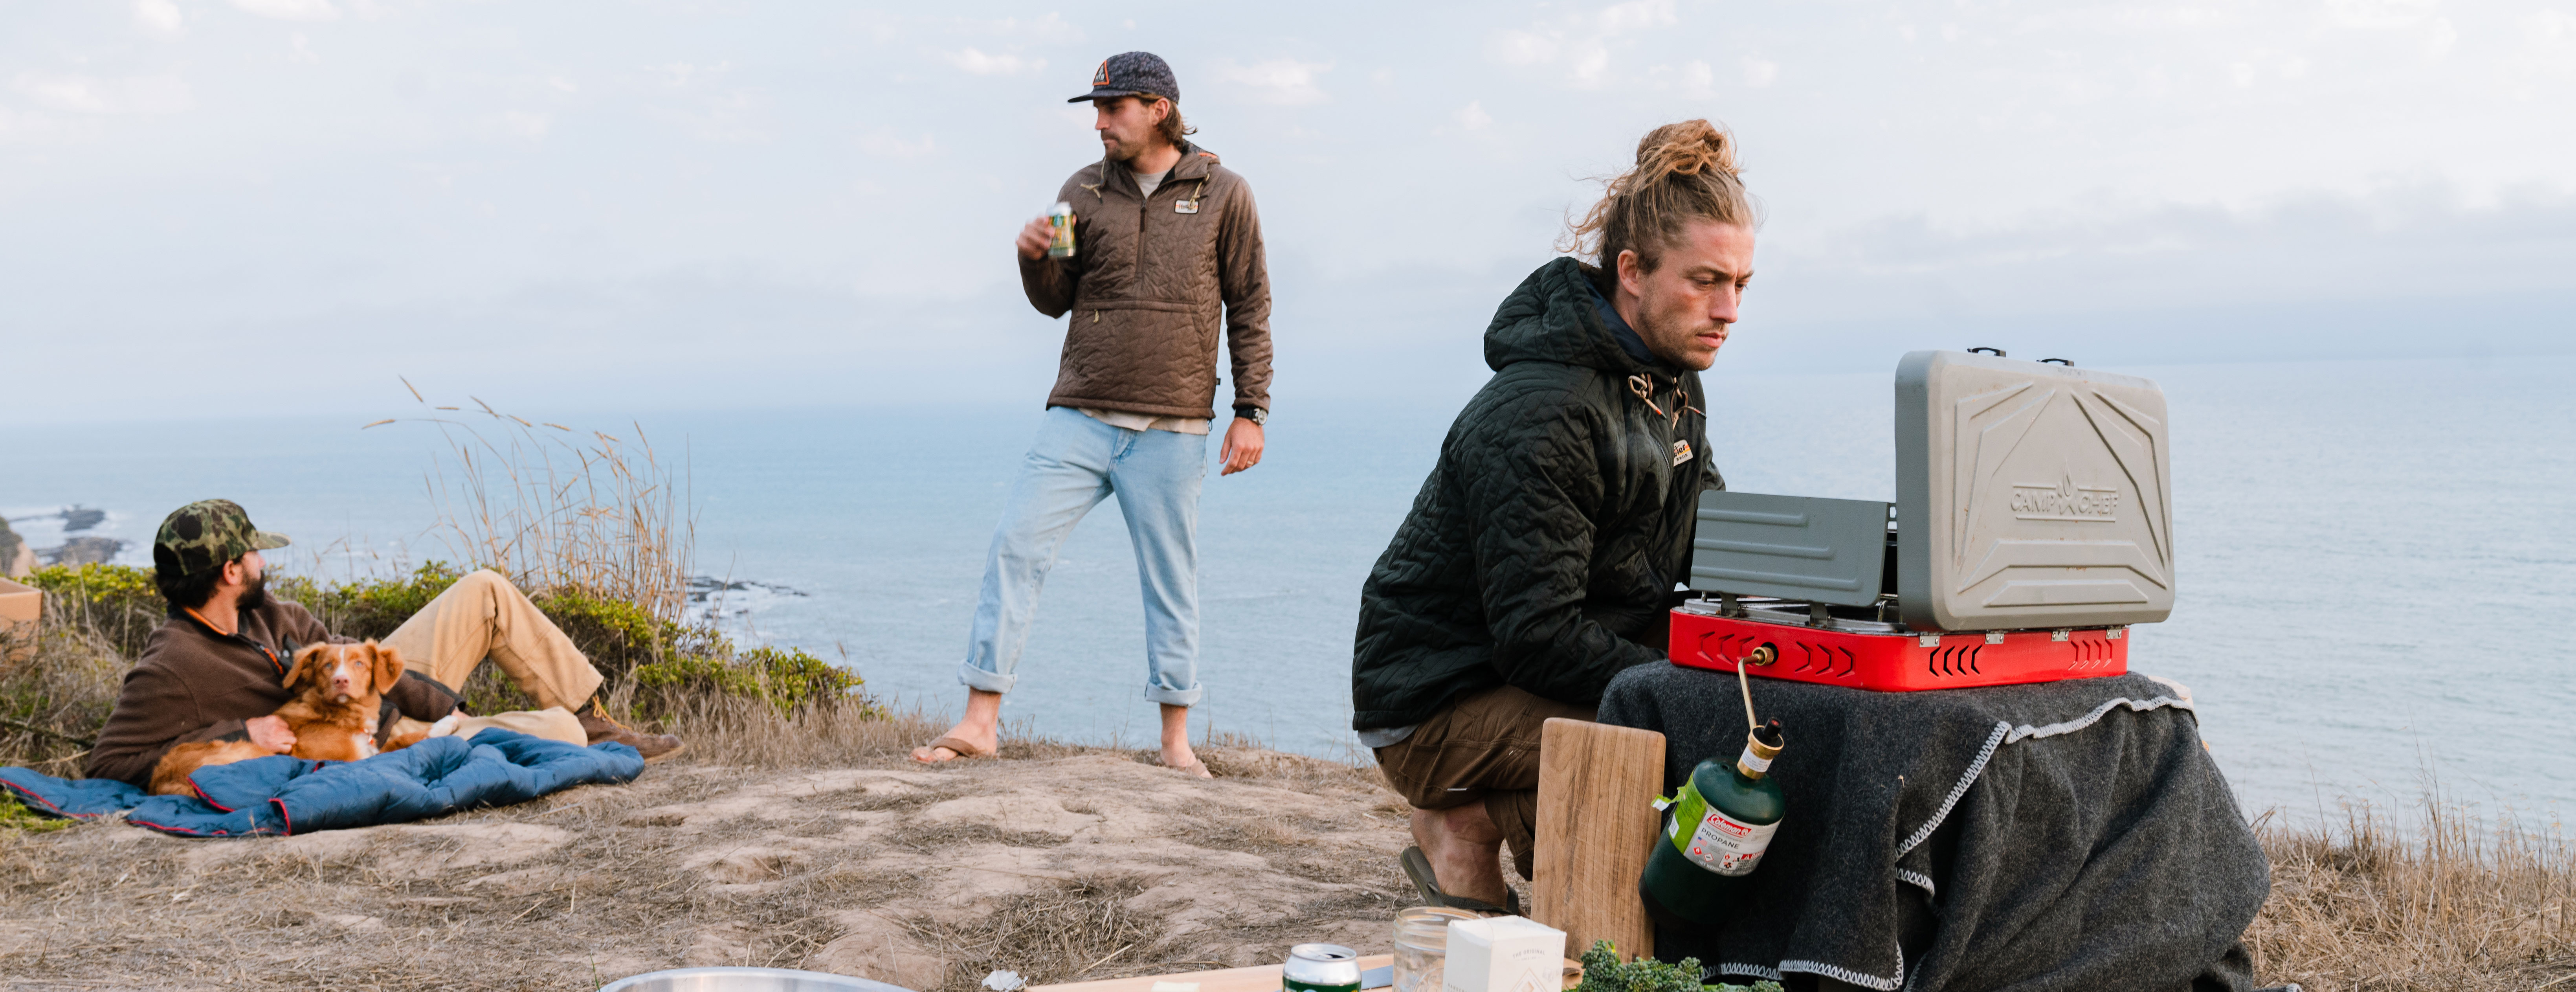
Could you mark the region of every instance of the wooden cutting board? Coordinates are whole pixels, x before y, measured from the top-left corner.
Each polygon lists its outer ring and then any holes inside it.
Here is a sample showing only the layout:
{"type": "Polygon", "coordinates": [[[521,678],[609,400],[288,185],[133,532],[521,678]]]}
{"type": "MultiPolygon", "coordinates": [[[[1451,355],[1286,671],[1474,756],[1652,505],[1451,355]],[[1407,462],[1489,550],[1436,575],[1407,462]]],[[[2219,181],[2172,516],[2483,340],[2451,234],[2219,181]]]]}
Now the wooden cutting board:
{"type": "Polygon", "coordinates": [[[1665,755],[1665,736],[1656,732],[1556,717],[1544,723],[1539,778],[1531,918],[1568,933],[1566,953],[1579,958],[1598,939],[1612,940],[1622,961],[1653,954],[1653,930],[1636,887],[1661,824],[1652,802],[1661,794],[1665,755]]]}

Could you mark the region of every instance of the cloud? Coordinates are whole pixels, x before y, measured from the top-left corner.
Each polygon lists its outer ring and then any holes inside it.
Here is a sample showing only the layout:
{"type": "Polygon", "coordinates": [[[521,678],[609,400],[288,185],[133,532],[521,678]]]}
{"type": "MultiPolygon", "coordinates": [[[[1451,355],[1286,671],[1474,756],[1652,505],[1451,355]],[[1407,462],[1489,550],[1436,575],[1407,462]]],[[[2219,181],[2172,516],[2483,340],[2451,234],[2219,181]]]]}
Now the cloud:
{"type": "Polygon", "coordinates": [[[1748,56],[1743,62],[1742,70],[1745,83],[1753,88],[1764,88],[1776,81],[1779,70],[1779,63],[1772,61],[1748,56]]]}
{"type": "Polygon", "coordinates": [[[245,12],[258,16],[287,21],[320,22],[337,20],[341,14],[329,0],[231,0],[233,6],[245,12]]]}
{"type": "Polygon", "coordinates": [[[12,88],[48,108],[87,114],[128,114],[149,115],[181,113],[195,107],[190,87],[175,75],[110,78],[25,72],[14,78],[12,88]]]}
{"type": "Polygon", "coordinates": [[[505,129],[516,136],[532,140],[542,139],[549,133],[551,124],[550,116],[542,113],[522,111],[509,111],[500,115],[499,121],[505,129]]]}
{"type": "Polygon", "coordinates": [[[136,22],[147,30],[162,34],[176,34],[183,26],[184,20],[181,12],[173,0],[137,0],[134,6],[136,22]]]}
{"type": "Polygon", "coordinates": [[[896,134],[890,130],[881,128],[861,138],[860,143],[861,150],[874,157],[902,160],[918,159],[936,154],[938,147],[934,135],[924,134],[917,139],[907,139],[896,134]]]}
{"type": "Polygon", "coordinates": [[[993,76],[1011,76],[1042,71],[1046,64],[1046,59],[1023,59],[1015,54],[988,54],[976,48],[968,47],[958,51],[941,53],[942,57],[954,67],[974,75],[993,76]]]}
{"type": "Polygon", "coordinates": [[[1592,89],[1606,84],[1612,62],[1611,46],[1625,38],[1679,23],[1672,0],[1633,0],[1588,12],[1578,12],[1521,29],[1499,31],[1490,37],[1487,48],[1489,57],[1508,66],[1563,68],[1568,82],[1578,89],[1592,89]]]}
{"type": "Polygon", "coordinates": [[[1316,76],[1331,69],[1331,63],[1312,63],[1282,58],[1248,65],[1239,65],[1229,60],[1220,60],[1214,68],[1215,77],[1219,82],[1243,87],[1251,91],[1255,100],[1276,105],[1309,105],[1326,101],[1330,96],[1316,84],[1316,76]]]}
{"type": "Polygon", "coordinates": [[[1474,101],[1457,111],[1454,117],[1462,128],[1469,131],[1481,130],[1491,125],[1493,120],[1492,116],[1481,108],[1481,101],[1474,101]]]}
{"type": "Polygon", "coordinates": [[[2503,70],[2507,79],[2525,85],[2545,79],[2576,77],[2576,16],[2559,10],[2542,10],[2523,18],[2524,49],[2504,62],[2503,70]]]}
{"type": "Polygon", "coordinates": [[[1921,216],[1887,216],[1843,230],[1818,233],[1788,249],[1784,266],[1807,273],[1802,307],[1824,315],[1888,314],[1952,299],[1979,311],[2070,311],[2327,299],[2360,300],[2567,290],[2561,262],[2576,245],[2576,191],[2533,189],[2510,194],[2489,207],[2473,205],[2456,189],[2440,182],[2411,182],[2354,194],[2299,193],[2244,207],[2145,201],[2080,203],[1969,228],[1940,226],[1921,216]]]}

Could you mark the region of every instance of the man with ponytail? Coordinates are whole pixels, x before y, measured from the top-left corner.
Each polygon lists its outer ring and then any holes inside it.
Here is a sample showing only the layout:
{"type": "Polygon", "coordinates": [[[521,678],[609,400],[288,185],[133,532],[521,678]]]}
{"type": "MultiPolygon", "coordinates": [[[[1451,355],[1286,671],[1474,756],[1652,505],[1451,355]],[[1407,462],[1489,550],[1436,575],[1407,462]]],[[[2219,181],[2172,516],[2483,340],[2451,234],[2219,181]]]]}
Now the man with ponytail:
{"type": "Polygon", "coordinates": [[[1507,845],[1523,878],[1531,872],[1541,727],[1551,717],[1591,718],[1607,683],[1622,669],[1664,659],[1665,615],[1686,572],[1698,497],[1724,483],[1708,459],[1700,380],[1728,335],[1751,272],[1757,212],[1737,175],[1733,135],[1703,119],[1654,128],[1638,145],[1634,167],[1617,177],[1560,248],[1591,260],[1562,256],[1538,268],[1503,301],[1485,334],[1484,357],[1495,373],[1456,419],[1407,519],[1364,583],[1354,660],[1354,728],[1414,810],[1405,866],[1428,901],[1472,908],[1516,903],[1497,863],[1507,845]]]}

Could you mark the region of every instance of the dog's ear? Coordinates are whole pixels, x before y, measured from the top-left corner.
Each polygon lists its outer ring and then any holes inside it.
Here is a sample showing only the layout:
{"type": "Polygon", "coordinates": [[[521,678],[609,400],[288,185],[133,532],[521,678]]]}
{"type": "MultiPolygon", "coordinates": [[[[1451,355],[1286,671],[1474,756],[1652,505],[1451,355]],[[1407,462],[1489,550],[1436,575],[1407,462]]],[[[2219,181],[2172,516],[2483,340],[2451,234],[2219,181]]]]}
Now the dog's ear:
{"type": "Polygon", "coordinates": [[[319,678],[328,662],[321,660],[329,650],[330,646],[326,644],[318,644],[305,647],[296,652],[293,663],[283,679],[283,686],[291,691],[296,691],[307,681],[319,678]]]}
{"type": "Polygon", "coordinates": [[[382,645],[372,639],[364,645],[373,657],[374,691],[379,694],[390,691],[403,674],[405,667],[397,649],[389,645],[382,645]]]}

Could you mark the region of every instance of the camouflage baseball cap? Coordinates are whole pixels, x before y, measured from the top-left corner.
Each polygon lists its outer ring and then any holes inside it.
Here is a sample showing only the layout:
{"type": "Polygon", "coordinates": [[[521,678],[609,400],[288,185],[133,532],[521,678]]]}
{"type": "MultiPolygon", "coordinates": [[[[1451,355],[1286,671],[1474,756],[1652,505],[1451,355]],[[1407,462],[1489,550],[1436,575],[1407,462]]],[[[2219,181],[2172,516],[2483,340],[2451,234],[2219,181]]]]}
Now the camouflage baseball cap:
{"type": "Polygon", "coordinates": [[[289,546],[287,536],[256,530],[239,504],[219,499],[193,502],[171,513],[159,528],[152,553],[157,570],[186,576],[217,568],[255,550],[266,550],[289,546]]]}

